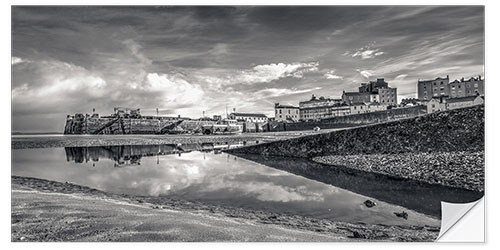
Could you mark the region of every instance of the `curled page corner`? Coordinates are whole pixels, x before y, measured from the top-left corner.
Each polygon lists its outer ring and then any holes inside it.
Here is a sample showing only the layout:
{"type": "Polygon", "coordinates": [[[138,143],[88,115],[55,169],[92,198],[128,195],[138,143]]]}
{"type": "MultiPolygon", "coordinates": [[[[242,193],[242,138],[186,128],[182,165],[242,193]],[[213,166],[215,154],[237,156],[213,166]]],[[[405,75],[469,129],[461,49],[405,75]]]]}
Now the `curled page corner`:
{"type": "Polygon", "coordinates": [[[468,203],[455,203],[441,202],[442,215],[441,222],[441,227],[439,235],[436,241],[441,242],[464,242],[473,241],[484,242],[484,195],[482,198],[476,201],[468,203]],[[457,233],[461,234],[465,233],[465,229],[469,232],[475,232],[476,236],[478,231],[483,233],[475,238],[477,240],[466,239],[462,237],[455,237],[456,235],[449,235],[457,233]],[[482,222],[466,220],[472,209],[476,212],[481,214],[475,214],[471,217],[475,220],[482,220],[482,222]],[[460,233],[454,228],[457,227],[464,227],[460,233]],[[481,204],[481,208],[476,211],[475,207],[479,207],[478,204],[481,204]],[[466,223],[462,225],[465,220],[466,223]]]}

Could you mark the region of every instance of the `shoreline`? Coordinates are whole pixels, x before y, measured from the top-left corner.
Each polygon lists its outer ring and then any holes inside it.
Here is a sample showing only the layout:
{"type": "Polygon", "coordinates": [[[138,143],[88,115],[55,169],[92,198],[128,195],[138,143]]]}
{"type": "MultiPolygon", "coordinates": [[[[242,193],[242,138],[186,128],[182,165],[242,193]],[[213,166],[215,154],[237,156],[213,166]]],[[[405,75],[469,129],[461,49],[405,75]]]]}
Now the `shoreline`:
{"type": "Polygon", "coordinates": [[[262,132],[258,133],[224,134],[216,135],[203,135],[199,134],[191,135],[186,134],[160,135],[60,135],[56,136],[52,135],[46,136],[11,136],[11,149],[17,149],[51,148],[60,147],[78,147],[101,146],[136,145],[150,145],[173,144],[200,144],[204,143],[225,144],[236,144],[245,142],[252,145],[280,140],[284,140],[309,135],[326,133],[339,130],[351,129],[352,127],[347,128],[325,129],[318,132],[309,130],[305,131],[262,132]]]}
{"type": "MultiPolygon", "coordinates": [[[[28,209],[14,200],[23,195],[19,192],[36,192],[36,197],[43,197],[56,194],[71,197],[76,197],[93,201],[110,201],[131,206],[138,206],[150,213],[156,213],[160,211],[174,211],[182,214],[191,213],[207,216],[213,216],[223,219],[235,219],[247,224],[254,224],[258,226],[266,225],[285,229],[304,233],[313,234],[319,237],[323,236],[322,241],[432,241],[436,239],[439,232],[439,227],[422,226],[397,226],[358,224],[330,221],[332,220],[310,218],[296,215],[288,215],[263,211],[258,211],[200,203],[162,197],[122,195],[113,194],[69,183],[64,183],[28,177],[12,176],[12,226],[13,232],[12,241],[20,240],[24,232],[17,229],[22,227],[23,223],[21,214],[28,209]],[[328,237],[336,237],[329,240],[328,237]]],[[[84,225],[91,228],[95,225],[88,221],[84,225]]],[[[35,237],[29,240],[40,241],[44,238],[35,237]]],[[[76,217],[84,218],[89,214],[82,214],[76,217]]],[[[195,221],[194,224],[203,224],[203,221],[195,221]]],[[[242,241],[245,239],[235,239],[235,241],[242,241]]],[[[49,211],[42,210],[42,214],[49,211]]],[[[72,207],[66,206],[67,210],[72,207]]]]}

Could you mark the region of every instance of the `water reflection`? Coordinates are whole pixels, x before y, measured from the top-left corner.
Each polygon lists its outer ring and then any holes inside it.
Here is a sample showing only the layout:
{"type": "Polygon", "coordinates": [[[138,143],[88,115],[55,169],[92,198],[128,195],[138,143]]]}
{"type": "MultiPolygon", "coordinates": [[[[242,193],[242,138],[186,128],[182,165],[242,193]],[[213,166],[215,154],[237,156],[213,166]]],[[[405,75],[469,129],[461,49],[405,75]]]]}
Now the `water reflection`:
{"type": "Polygon", "coordinates": [[[306,159],[297,159],[282,157],[269,157],[258,155],[237,155],[241,157],[267,166],[282,170],[345,189],[383,201],[393,204],[397,204],[426,214],[440,218],[441,216],[441,201],[456,203],[466,203],[478,200],[484,195],[483,192],[476,192],[468,190],[428,184],[423,182],[396,178],[380,174],[366,172],[339,166],[331,166],[313,162],[306,159]]]}
{"type": "Polygon", "coordinates": [[[119,146],[88,147],[65,147],[66,159],[68,161],[72,161],[76,163],[82,163],[91,161],[94,162],[98,162],[99,158],[103,158],[113,160],[115,163],[114,167],[121,167],[137,165],[141,165],[141,158],[144,156],[155,156],[171,154],[175,154],[192,151],[190,147],[186,151],[186,147],[182,148],[176,145],[123,145],[119,146]]]}
{"type": "Polygon", "coordinates": [[[26,176],[78,184],[113,193],[123,193],[139,195],[162,196],[229,206],[332,219],[339,221],[397,225],[439,225],[439,221],[435,219],[400,206],[402,203],[388,203],[381,199],[376,207],[368,208],[362,203],[367,199],[373,198],[310,179],[268,166],[236,156],[223,153],[178,150],[173,146],[124,146],[118,147],[58,148],[19,150],[13,150],[13,175],[26,176]],[[392,213],[406,211],[409,215],[408,220],[398,218],[392,213]],[[116,168],[117,161],[127,163],[126,167],[116,168]],[[137,159],[140,165],[131,163],[137,159]]]}

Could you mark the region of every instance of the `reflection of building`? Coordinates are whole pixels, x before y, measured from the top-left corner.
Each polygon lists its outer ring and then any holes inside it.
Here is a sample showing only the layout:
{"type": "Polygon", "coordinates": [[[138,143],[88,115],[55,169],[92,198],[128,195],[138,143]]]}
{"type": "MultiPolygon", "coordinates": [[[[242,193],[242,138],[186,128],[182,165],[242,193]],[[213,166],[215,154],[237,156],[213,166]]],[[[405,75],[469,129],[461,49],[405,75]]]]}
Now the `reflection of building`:
{"type": "Polygon", "coordinates": [[[336,99],[321,97],[317,98],[313,94],[311,99],[307,101],[303,101],[299,103],[299,114],[300,119],[306,121],[310,120],[314,120],[325,119],[340,116],[349,115],[350,111],[349,107],[343,103],[341,99],[336,99]]]}
{"type": "Polygon", "coordinates": [[[419,80],[417,84],[418,100],[430,100],[435,97],[439,97],[444,96],[448,97],[455,98],[480,95],[480,96],[484,96],[484,80],[479,76],[476,78],[473,77],[467,80],[466,81],[463,77],[460,81],[456,80],[452,82],[449,82],[449,76],[446,76],[446,78],[439,77],[433,80],[419,80]]]}
{"type": "Polygon", "coordinates": [[[116,167],[135,165],[140,165],[141,159],[144,156],[152,156],[178,153],[184,150],[174,145],[122,145],[120,146],[85,147],[65,147],[67,161],[73,161],[76,163],[80,163],[92,161],[97,162],[101,158],[110,159],[114,161],[116,167]]]}
{"type": "Polygon", "coordinates": [[[300,120],[299,107],[294,106],[290,105],[280,105],[279,103],[275,103],[275,120],[278,121],[282,121],[287,120],[292,121],[296,121],[300,120]]]}
{"type": "Polygon", "coordinates": [[[231,113],[228,117],[228,118],[233,120],[249,122],[258,123],[264,123],[268,121],[268,117],[266,115],[259,113],[231,113]]]}
{"type": "Polygon", "coordinates": [[[346,104],[351,105],[354,103],[378,103],[389,106],[397,105],[397,88],[393,88],[389,87],[387,82],[385,82],[383,78],[379,78],[375,81],[371,81],[368,83],[362,83],[357,92],[343,92],[342,99],[346,104]]]}

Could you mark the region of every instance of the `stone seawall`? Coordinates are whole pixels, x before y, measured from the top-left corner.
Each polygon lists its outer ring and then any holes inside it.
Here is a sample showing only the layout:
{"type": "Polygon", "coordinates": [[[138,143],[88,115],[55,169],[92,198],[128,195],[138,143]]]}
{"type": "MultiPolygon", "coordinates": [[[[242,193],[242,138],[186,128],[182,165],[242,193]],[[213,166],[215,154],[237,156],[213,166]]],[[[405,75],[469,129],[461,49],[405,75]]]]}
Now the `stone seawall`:
{"type": "Polygon", "coordinates": [[[292,139],[272,142],[258,145],[229,150],[229,152],[240,153],[300,157],[310,158],[315,156],[332,155],[375,154],[385,154],[411,152],[440,152],[463,151],[484,151],[484,105],[435,113],[418,117],[368,126],[321,134],[301,137],[292,139]]]}
{"type": "Polygon", "coordinates": [[[388,110],[342,116],[316,121],[308,121],[292,123],[281,123],[275,122],[263,128],[266,131],[294,131],[311,130],[316,127],[323,129],[340,128],[353,127],[355,126],[372,124],[397,120],[414,117],[421,115],[426,114],[426,106],[416,106],[412,107],[393,109],[388,110]]]}
{"type": "MultiPolygon", "coordinates": [[[[108,135],[125,134],[158,134],[162,132],[162,129],[179,121],[176,120],[152,119],[141,119],[121,118],[119,119],[110,117],[100,118],[95,118],[87,117],[89,118],[75,119],[68,119],[66,122],[64,134],[104,134],[108,135]]],[[[178,132],[187,131],[201,131],[200,129],[202,125],[211,124],[216,123],[212,121],[198,121],[185,120],[170,129],[178,132]]]]}

